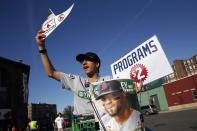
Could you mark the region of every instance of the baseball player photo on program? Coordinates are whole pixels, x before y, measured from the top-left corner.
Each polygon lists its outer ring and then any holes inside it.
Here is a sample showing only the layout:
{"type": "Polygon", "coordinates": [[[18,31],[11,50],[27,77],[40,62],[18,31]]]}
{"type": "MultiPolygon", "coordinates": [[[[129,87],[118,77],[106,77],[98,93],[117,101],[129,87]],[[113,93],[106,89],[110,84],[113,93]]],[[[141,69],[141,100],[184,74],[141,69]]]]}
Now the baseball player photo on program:
{"type": "Polygon", "coordinates": [[[127,91],[130,90],[129,94],[130,93],[135,95],[135,92],[134,85],[131,79],[113,79],[111,80],[99,82],[92,84],[93,86],[95,102],[99,102],[102,107],[103,108],[100,108],[99,112],[105,112],[101,117],[101,119],[107,131],[140,131],[141,129],[141,125],[140,112],[137,110],[131,107],[129,103],[131,103],[132,99],[129,99],[129,97],[128,93],[129,92],[123,91],[127,89],[127,91]]]}

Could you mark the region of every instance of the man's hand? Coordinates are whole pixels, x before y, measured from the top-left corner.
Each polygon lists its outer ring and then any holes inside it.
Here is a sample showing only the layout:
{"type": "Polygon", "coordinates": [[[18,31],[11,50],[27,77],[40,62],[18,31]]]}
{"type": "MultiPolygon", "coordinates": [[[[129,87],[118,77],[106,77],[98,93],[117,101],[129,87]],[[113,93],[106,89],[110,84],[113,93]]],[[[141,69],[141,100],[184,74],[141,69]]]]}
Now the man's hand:
{"type": "Polygon", "coordinates": [[[39,48],[44,48],[45,46],[45,41],[46,35],[45,37],[44,32],[41,28],[37,33],[35,38],[39,48]]]}

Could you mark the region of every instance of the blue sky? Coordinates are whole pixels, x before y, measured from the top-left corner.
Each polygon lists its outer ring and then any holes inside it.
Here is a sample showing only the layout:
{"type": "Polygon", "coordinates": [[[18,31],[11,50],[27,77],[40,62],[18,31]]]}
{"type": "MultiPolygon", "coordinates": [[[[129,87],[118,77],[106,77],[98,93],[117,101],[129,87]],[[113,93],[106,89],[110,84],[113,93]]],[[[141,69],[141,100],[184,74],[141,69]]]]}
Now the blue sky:
{"type": "Polygon", "coordinates": [[[0,19],[1,26],[0,33],[0,56],[16,61],[22,59],[24,63],[30,65],[31,67],[29,82],[29,102],[38,103],[38,102],[45,103],[57,104],[58,111],[62,111],[64,107],[73,103],[73,97],[72,93],[61,89],[59,83],[47,77],[43,69],[36,44],[34,38],[37,31],[41,26],[45,19],[49,8],[51,8],[56,15],[64,11],[73,3],[76,3],[71,13],[65,21],[47,38],[46,42],[47,50],[53,64],[57,70],[69,73],[78,74],[84,76],[80,64],[75,61],[76,54],[90,51],[98,53],[102,61],[101,71],[101,75],[111,75],[110,64],[114,62],[148,39],[154,35],[157,35],[170,63],[172,64],[174,59],[185,59],[197,54],[197,0],[76,0],[21,0],[17,1],[7,0],[0,0],[0,19]]]}

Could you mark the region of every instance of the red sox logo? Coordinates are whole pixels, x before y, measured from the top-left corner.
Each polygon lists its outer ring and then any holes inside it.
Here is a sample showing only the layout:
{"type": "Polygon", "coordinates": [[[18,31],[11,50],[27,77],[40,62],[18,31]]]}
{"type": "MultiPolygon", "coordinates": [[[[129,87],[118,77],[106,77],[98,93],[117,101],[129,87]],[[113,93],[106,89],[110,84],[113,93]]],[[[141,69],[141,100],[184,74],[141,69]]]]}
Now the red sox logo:
{"type": "Polygon", "coordinates": [[[107,83],[105,82],[103,82],[100,86],[101,90],[106,90],[108,87],[107,83]]]}
{"type": "Polygon", "coordinates": [[[58,21],[60,22],[64,20],[65,17],[64,14],[60,14],[58,17],[58,21]]]}

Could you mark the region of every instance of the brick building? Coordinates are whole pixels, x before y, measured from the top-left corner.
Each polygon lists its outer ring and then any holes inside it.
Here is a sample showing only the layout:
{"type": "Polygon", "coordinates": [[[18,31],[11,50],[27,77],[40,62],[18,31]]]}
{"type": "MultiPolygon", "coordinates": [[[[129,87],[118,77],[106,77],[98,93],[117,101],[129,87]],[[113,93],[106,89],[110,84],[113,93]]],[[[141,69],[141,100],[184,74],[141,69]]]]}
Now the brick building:
{"type": "Polygon", "coordinates": [[[27,119],[27,115],[28,95],[28,83],[30,70],[30,66],[22,63],[22,61],[17,62],[4,58],[0,57],[0,128],[3,130],[10,124],[14,125],[19,128],[24,128],[26,127],[27,119]]]}
{"type": "Polygon", "coordinates": [[[192,75],[197,74],[197,55],[194,55],[194,56],[188,59],[182,60],[174,60],[174,64],[172,65],[173,73],[166,76],[165,79],[166,83],[170,83],[171,82],[176,81],[185,77],[191,76],[192,75]]]}
{"type": "Polygon", "coordinates": [[[52,125],[51,125],[57,115],[57,109],[56,104],[51,104],[41,103],[35,104],[37,103],[30,103],[28,106],[28,118],[30,119],[37,120],[40,124],[40,128],[41,126],[42,130],[50,130],[52,125]]]}
{"type": "Polygon", "coordinates": [[[173,65],[172,65],[174,72],[171,74],[165,77],[166,83],[163,85],[166,96],[166,97],[168,104],[169,110],[184,108],[195,106],[197,106],[197,55],[194,56],[188,59],[182,60],[175,60],[173,65]]]}

